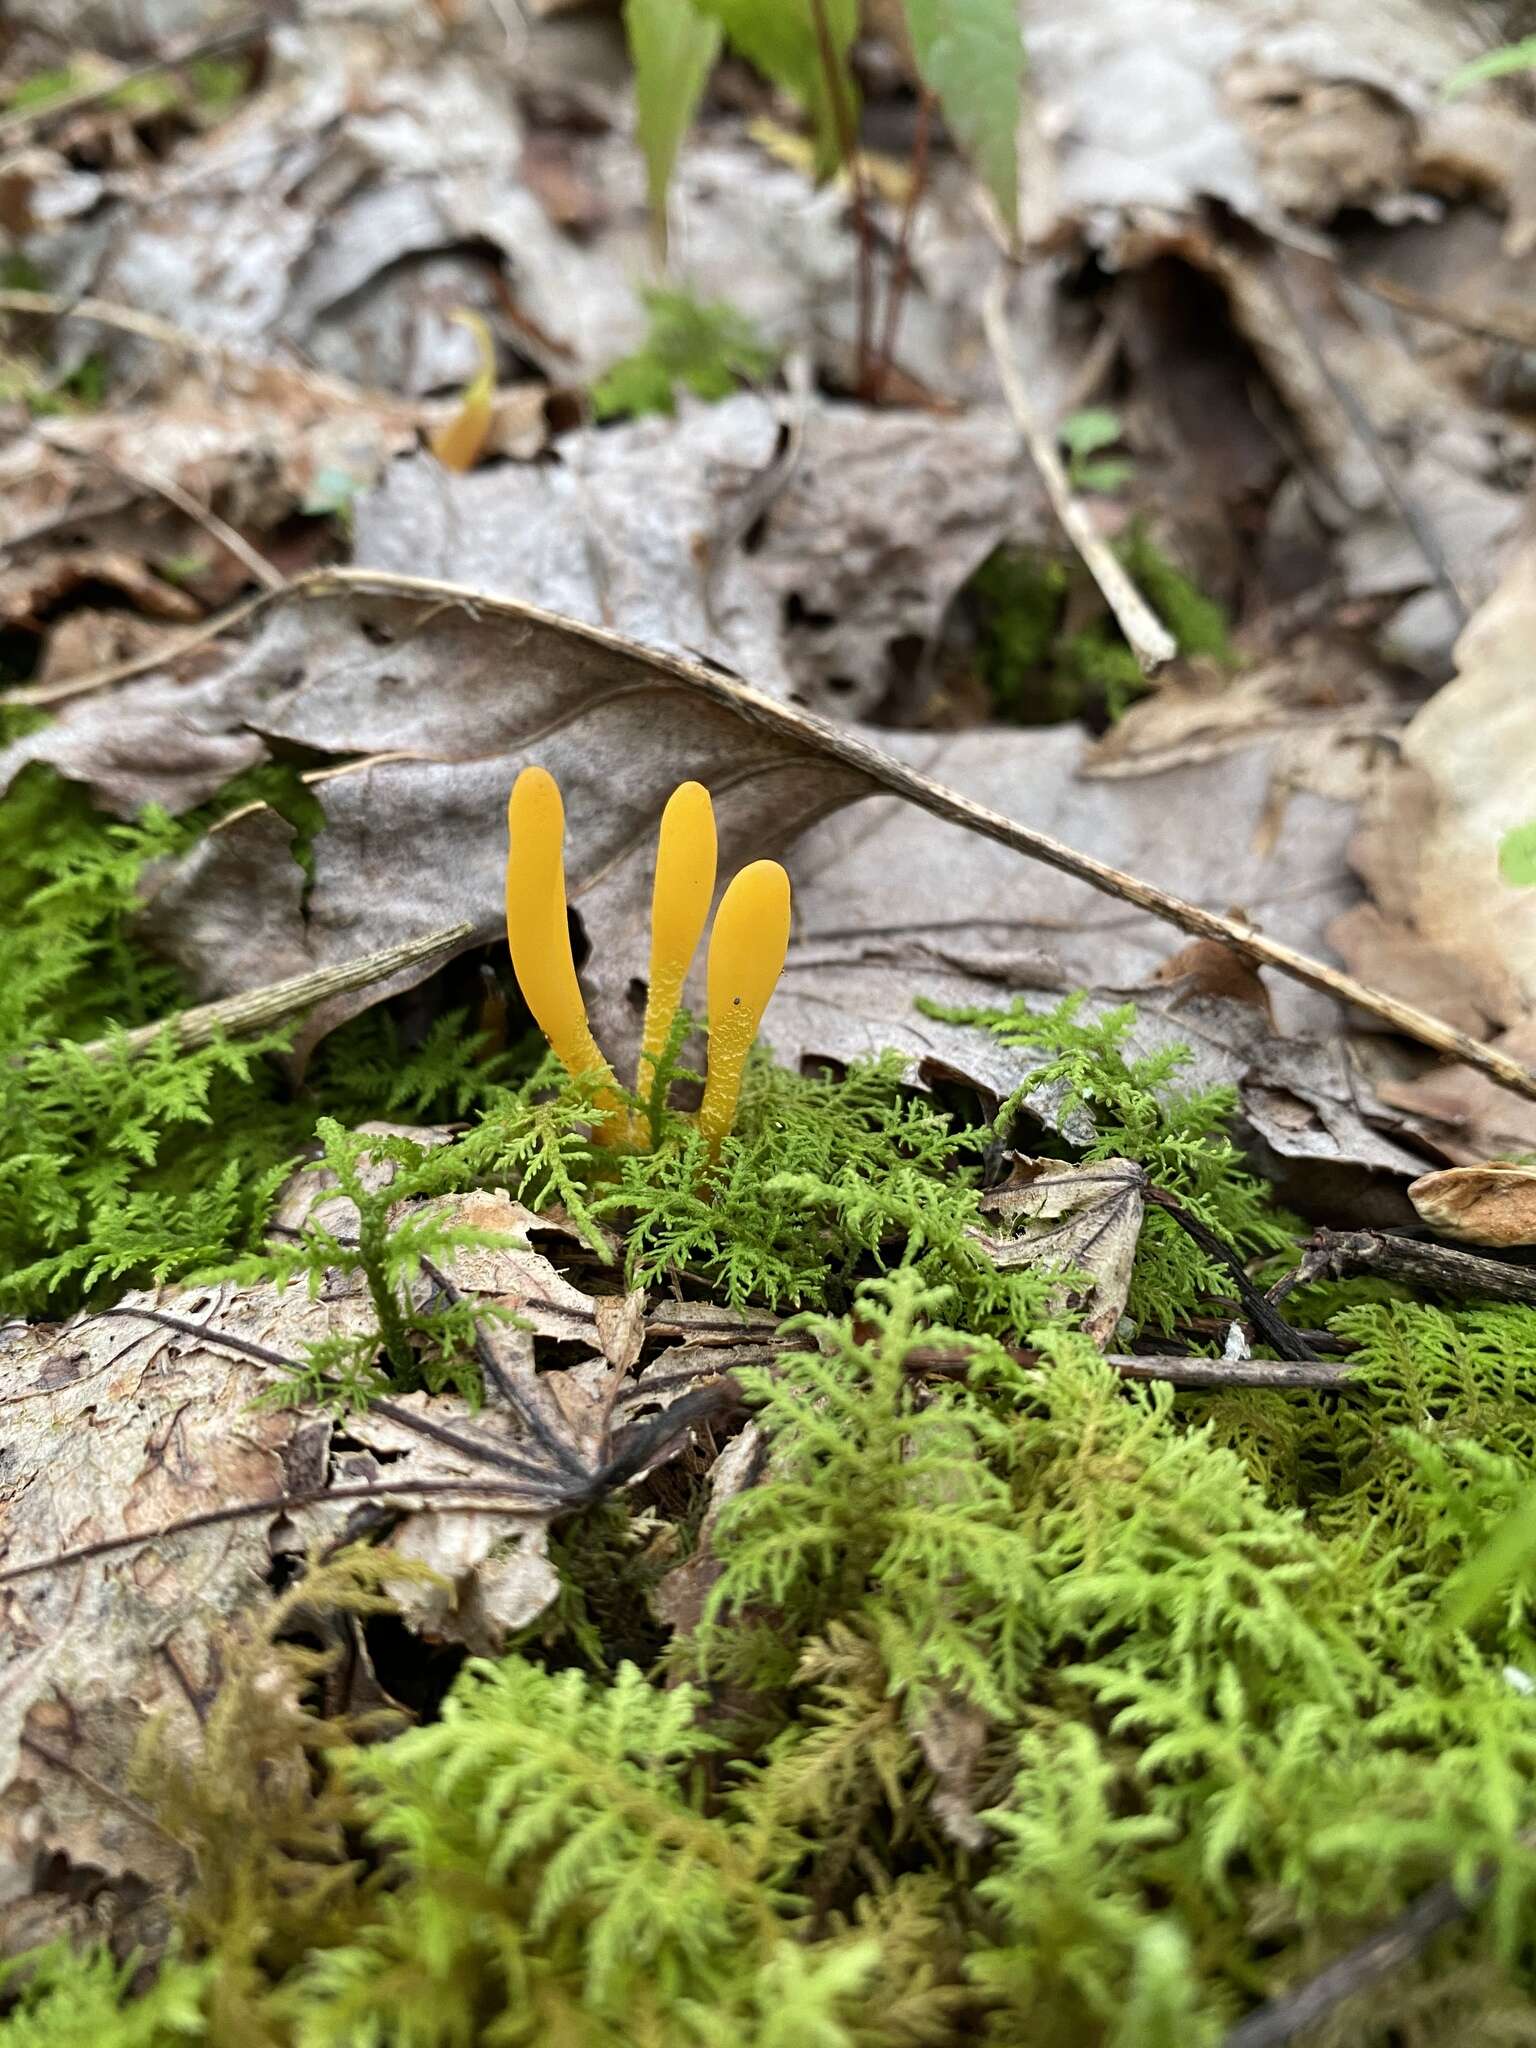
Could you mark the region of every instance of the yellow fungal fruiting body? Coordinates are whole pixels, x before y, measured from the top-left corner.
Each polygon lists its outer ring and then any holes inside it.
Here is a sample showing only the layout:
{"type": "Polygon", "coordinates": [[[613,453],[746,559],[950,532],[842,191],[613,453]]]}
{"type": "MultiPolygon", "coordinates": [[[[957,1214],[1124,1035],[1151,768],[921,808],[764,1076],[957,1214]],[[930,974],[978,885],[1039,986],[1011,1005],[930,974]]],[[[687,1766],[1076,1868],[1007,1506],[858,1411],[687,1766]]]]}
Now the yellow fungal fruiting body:
{"type": "Polygon", "coordinates": [[[508,942],[515,976],[533,1018],[571,1075],[601,1074],[611,1081],[613,1076],[591,1033],[575,969],[568,926],[563,858],[564,814],[558,785],[546,770],[530,765],[519,774],[508,804],[509,853],[506,874],[506,911],[508,942]]]}
{"type": "Polygon", "coordinates": [[[712,1151],[717,1149],[734,1121],[745,1062],[784,964],[790,932],[790,883],[780,864],[765,860],[750,864],[735,876],[723,896],[710,939],[707,975],[709,1042],[707,1081],[699,1118],[700,1131],[712,1151]]]}
{"type": "Polygon", "coordinates": [[[704,930],[715,885],[717,862],[717,834],[709,792],[692,780],[679,786],[669,800],[661,820],[652,902],[649,984],[637,1085],[643,1095],[656,1065],[662,1056],[678,1010],[686,978],[704,930]]]}

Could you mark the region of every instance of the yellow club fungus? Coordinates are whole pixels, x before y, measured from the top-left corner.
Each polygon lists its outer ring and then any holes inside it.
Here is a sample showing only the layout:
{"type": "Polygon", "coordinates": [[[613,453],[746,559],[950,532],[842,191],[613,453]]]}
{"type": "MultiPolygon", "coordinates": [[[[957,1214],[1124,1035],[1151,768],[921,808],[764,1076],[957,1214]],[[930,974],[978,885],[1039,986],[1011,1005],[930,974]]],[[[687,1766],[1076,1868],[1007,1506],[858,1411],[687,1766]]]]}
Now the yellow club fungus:
{"type": "Polygon", "coordinates": [[[667,803],[661,820],[652,901],[649,984],[637,1084],[643,1096],[665,1048],[680,1004],[684,984],[706,924],[716,878],[717,835],[709,792],[698,782],[680,784],[667,803]]]}
{"type": "MultiPolygon", "coordinates": [[[[508,804],[509,849],[506,876],[506,913],[508,941],[515,977],[534,1020],[567,1070],[574,1076],[600,1075],[612,1082],[612,1074],[591,1033],[575,969],[568,927],[563,859],[564,813],[558,785],[545,769],[529,765],[519,774],[508,804]]],[[[596,1098],[604,1108],[615,1106],[616,1098],[605,1091],[596,1098]]]]}
{"type": "Polygon", "coordinates": [[[750,864],[735,876],[723,896],[711,933],[707,973],[709,1052],[706,1087],[698,1127],[712,1151],[717,1148],[734,1121],[745,1062],[784,964],[790,932],[790,883],[780,864],[765,860],[750,864]]]}
{"type": "MultiPolygon", "coordinates": [[[[506,877],[507,933],[515,977],[537,1025],[571,1075],[596,1077],[602,1140],[611,1145],[651,1141],[647,1118],[625,1116],[614,1076],[590,1030],[570,945],[563,859],[564,817],[559,788],[546,770],[530,765],[517,777],[508,806],[509,849],[506,877]]],[[[709,1043],[708,1074],[698,1125],[713,1153],[733,1125],[746,1060],[787,955],[791,887],[782,866],[761,860],[738,872],[723,895],[710,940],[707,976],[709,1043]]],[[[676,788],[663,813],[653,889],[650,982],[638,1080],[644,1090],[665,1050],[713,894],[717,860],[715,821],[707,789],[691,781],[676,788]]]]}

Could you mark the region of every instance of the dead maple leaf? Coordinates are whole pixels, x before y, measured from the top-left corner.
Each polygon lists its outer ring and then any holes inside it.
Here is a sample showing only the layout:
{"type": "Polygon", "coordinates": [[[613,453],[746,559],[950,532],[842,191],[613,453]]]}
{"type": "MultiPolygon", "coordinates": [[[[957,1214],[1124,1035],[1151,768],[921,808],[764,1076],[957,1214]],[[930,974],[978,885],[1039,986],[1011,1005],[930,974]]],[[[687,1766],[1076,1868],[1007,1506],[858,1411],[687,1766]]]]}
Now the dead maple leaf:
{"type": "Polygon", "coordinates": [[[1084,1331],[1102,1348],[1109,1344],[1123,1315],[1143,1214],[1144,1169],[1129,1160],[1112,1158],[1081,1164],[1028,1158],[1017,1160],[1008,1183],[982,1197],[983,1213],[1001,1220],[1001,1231],[973,1230],[972,1234],[999,1269],[1062,1272],[1074,1277],[1053,1299],[1080,1312],[1084,1331]]]}

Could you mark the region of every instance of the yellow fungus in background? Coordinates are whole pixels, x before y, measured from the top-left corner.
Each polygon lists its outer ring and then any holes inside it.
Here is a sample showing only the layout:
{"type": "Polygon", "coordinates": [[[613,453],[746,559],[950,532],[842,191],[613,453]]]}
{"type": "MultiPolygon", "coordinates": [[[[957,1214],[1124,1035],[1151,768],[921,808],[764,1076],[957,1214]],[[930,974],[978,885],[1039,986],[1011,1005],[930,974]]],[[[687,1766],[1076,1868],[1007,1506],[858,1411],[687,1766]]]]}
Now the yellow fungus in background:
{"type": "Polygon", "coordinates": [[[432,432],[428,444],[437,460],[450,470],[461,472],[472,469],[483,451],[494,420],[496,381],[495,341],[483,317],[465,308],[454,312],[451,318],[469,329],[475,338],[479,362],[477,370],[463,391],[459,411],[432,432]]]}
{"type": "Polygon", "coordinates": [[[575,969],[568,926],[563,858],[564,814],[558,785],[545,769],[530,765],[519,774],[508,804],[509,849],[506,876],[506,908],[508,941],[515,977],[535,1021],[566,1069],[574,1075],[601,1073],[611,1080],[611,1072],[591,1033],[575,969]]]}
{"type": "Polygon", "coordinates": [[[745,1062],[784,964],[790,931],[790,883],[780,864],[766,860],[753,863],[736,874],[723,896],[711,935],[707,966],[709,1041],[707,1082],[698,1125],[711,1149],[716,1149],[733,1124],[745,1062]]]}
{"type": "Polygon", "coordinates": [[[717,862],[717,834],[709,792],[692,780],[679,785],[667,803],[660,826],[652,904],[649,984],[637,1085],[642,1096],[648,1090],[655,1063],[661,1058],[677,1012],[688,972],[702,936],[714,890],[717,862]]]}

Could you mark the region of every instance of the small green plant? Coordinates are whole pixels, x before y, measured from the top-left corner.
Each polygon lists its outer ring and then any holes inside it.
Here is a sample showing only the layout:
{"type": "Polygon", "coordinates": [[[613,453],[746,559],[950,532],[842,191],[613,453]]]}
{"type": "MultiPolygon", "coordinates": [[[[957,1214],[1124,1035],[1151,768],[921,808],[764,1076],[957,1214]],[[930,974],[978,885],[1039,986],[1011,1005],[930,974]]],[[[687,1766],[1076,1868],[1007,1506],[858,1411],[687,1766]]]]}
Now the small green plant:
{"type": "Polygon", "coordinates": [[[1119,415],[1109,408],[1096,407],[1080,410],[1067,416],[1058,427],[1058,438],[1067,452],[1068,481],[1075,490],[1113,495],[1134,475],[1134,462],[1127,456],[1107,453],[1124,442],[1124,427],[1119,415]]]}
{"type": "Polygon", "coordinates": [[[1526,887],[1536,886],[1536,820],[1509,830],[1501,840],[1499,848],[1499,871],[1502,879],[1511,886],[1526,887]]]}
{"type": "Polygon", "coordinates": [[[592,387],[592,405],[598,419],[674,412],[679,386],[705,401],[723,399],[746,383],[759,383],[771,376],[778,362],[777,351],[764,344],[746,319],[725,303],[700,303],[681,291],[653,289],[644,293],[649,325],[643,348],[613,364],[592,387]]]}
{"type": "Polygon", "coordinates": [[[228,1270],[237,1281],[270,1281],[281,1288],[302,1277],[314,1293],[333,1275],[361,1277],[374,1310],[375,1325],[358,1333],[329,1336],[307,1347],[301,1370],[279,1392],[283,1402],[320,1401],[344,1410],[363,1407],[385,1390],[424,1387],[435,1393],[451,1387],[475,1401],[481,1393],[481,1371],[473,1357],[479,1320],[499,1312],[461,1299],[418,1308],[412,1295],[426,1262],[448,1262],[461,1248],[506,1246],[508,1236],[449,1222],[432,1198],[454,1190],[463,1177],[459,1162],[445,1160],[437,1149],[394,1135],[347,1132],[332,1119],[322,1117],[317,1126],[321,1169],[351,1206],[355,1220],[343,1235],[318,1215],[318,1201],[292,1238],[246,1257],[228,1270]]]}
{"type": "Polygon", "coordinates": [[[1447,98],[1457,97],[1479,84],[1498,78],[1536,69],[1536,35],[1489,51],[1460,67],[1444,81],[1440,91],[1447,98]]]}

